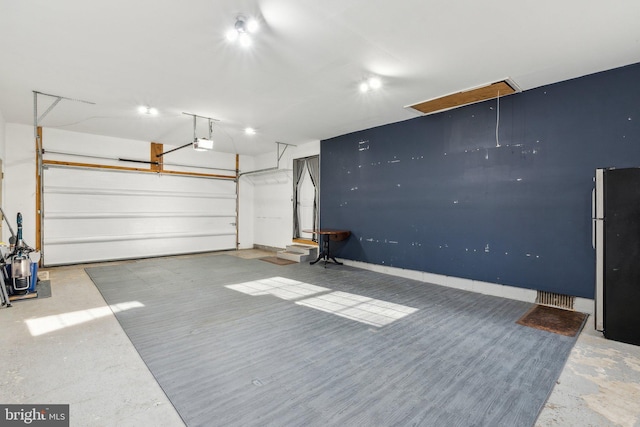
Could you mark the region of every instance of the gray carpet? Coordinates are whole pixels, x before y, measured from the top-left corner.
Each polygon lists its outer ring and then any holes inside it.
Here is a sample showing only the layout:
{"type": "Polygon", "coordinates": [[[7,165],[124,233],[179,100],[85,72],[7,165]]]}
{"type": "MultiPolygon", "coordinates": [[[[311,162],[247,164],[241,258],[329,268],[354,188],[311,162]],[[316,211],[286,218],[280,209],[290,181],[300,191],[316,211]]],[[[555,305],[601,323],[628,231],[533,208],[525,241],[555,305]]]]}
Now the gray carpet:
{"type": "MultiPolygon", "coordinates": [[[[532,304],[456,290],[343,266],[311,266],[305,263],[285,268],[265,262],[221,255],[143,260],[122,265],[94,267],[85,269],[109,304],[121,304],[116,318],[188,426],[532,426],[563,367],[576,339],[515,324],[532,304]],[[338,310],[312,308],[311,300],[338,295],[370,297],[370,303],[358,302],[360,309],[391,302],[418,310],[383,326],[374,326],[378,315],[359,318],[363,311],[338,310]],[[296,288],[246,293],[247,282],[275,277],[285,278],[319,287],[296,288]]],[[[396,305],[381,311],[398,313],[396,305]]]]}

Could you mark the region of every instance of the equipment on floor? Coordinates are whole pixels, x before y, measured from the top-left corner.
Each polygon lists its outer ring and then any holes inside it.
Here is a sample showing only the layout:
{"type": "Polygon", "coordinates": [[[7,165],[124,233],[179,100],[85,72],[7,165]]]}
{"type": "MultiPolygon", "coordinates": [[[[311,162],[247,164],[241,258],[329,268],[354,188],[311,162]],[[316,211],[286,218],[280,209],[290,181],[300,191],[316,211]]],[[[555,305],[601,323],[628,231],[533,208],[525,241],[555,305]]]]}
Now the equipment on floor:
{"type": "Polygon", "coordinates": [[[5,256],[9,253],[7,245],[2,245],[0,248],[1,255],[0,260],[0,306],[12,307],[12,305],[7,292],[4,272],[6,263],[5,262],[5,256]]]}
{"type": "Polygon", "coordinates": [[[1,296],[4,305],[10,306],[10,295],[22,296],[36,292],[37,276],[37,269],[40,258],[40,252],[29,246],[23,241],[22,222],[22,217],[21,213],[17,213],[17,234],[15,234],[1,207],[0,210],[8,225],[11,235],[10,242],[11,246],[9,250],[1,250],[2,254],[0,262],[1,270],[0,275],[3,283],[0,283],[0,287],[2,287],[1,296]]]}

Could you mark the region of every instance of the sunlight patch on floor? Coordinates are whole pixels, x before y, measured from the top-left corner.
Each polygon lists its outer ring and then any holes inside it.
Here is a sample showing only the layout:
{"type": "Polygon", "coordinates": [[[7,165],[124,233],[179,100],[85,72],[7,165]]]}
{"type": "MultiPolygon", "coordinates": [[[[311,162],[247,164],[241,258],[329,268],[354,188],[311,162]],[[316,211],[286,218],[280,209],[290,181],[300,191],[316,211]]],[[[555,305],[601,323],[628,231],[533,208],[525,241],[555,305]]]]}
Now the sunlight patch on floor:
{"type": "Polygon", "coordinates": [[[419,310],[418,309],[406,306],[359,295],[331,290],[331,289],[298,281],[281,277],[274,277],[225,286],[224,287],[253,296],[272,295],[285,300],[296,300],[296,304],[334,314],[346,318],[377,327],[382,327],[419,310]]]}
{"type": "Polygon", "coordinates": [[[272,295],[287,300],[293,300],[323,292],[332,291],[330,289],[298,281],[281,277],[274,277],[270,278],[231,285],[224,286],[227,288],[241,292],[252,296],[265,295],[272,295]]]}
{"type": "Polygon", "coordinates": [[[295,303],[298,304],[334,314],[346,318],[379,327],[387,325],[412,313],[418,311],[418,309],[402,305],[353,294],[342,292],[334,292],[310,298],[295,303]]]}
{"type": "Polygon", "coordinates": [[[144,304],[137,301],[131,301],[116,304],[109,306],[98,307],[89,309],[76,311],[24,320],[32,336],[39,336],[68,327],[77,325],[110,315],[111,314],[135,308],[144,307],[144,304]]]}

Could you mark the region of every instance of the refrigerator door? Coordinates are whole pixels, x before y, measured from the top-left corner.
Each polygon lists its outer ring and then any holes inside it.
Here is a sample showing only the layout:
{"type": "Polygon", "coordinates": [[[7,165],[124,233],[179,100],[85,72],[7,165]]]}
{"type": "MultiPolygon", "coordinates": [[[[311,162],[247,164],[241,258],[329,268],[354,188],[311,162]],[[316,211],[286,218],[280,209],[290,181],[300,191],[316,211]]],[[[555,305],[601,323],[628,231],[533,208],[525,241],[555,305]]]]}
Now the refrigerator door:
{"type": "Polygon", "coordinates": [[[595,178],[595,187],[592,196],[592,225],[592,244],[595,250],[596,259],[595,284],[595,329],[599,331],[604,331],[604,261],[604,216],[604,169],[596,169],[595,178]]]}
{"type": "Polygon", "coordinates": [[[604,334],[606,338],[633,344],[640,345],[640,168],[630,168],[626,169],[608,169],[604,171],[603,212],[604,257],[603,280],[603,318],[604,334]]]}

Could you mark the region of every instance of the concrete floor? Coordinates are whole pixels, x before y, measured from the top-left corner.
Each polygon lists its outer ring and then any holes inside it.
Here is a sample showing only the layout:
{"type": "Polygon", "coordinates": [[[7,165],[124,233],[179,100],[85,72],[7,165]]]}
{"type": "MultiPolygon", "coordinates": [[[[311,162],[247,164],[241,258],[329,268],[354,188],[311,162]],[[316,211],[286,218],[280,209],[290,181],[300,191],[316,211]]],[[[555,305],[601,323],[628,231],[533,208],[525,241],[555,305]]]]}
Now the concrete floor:
{"type": "Polygon", "coordinates": [[[535,426],[579,426],[583,427],[608,426],[640,427],[640,347],[605,339],[600,332],[595,331],[591,315],[572,351],[563,371],[535,426]]]}
{"type": "MultiPolygon", "coordinates": [[[[84,266],[48,268],[52,291],[52,297],[15,302],[13,307],[0,309],[0,403],[70,404],[70,426],[183,426],[183,422],[149,371],[97,290],[84,271],[84,266]]],[[[590,322],[582,332],[536,426],[613,426],[640,427],[640,347],[607,340],[594,330],[590,322]]],[[[244,258],[255,258],[274,254],[259,250],[230,252],[244,258]]]]}

